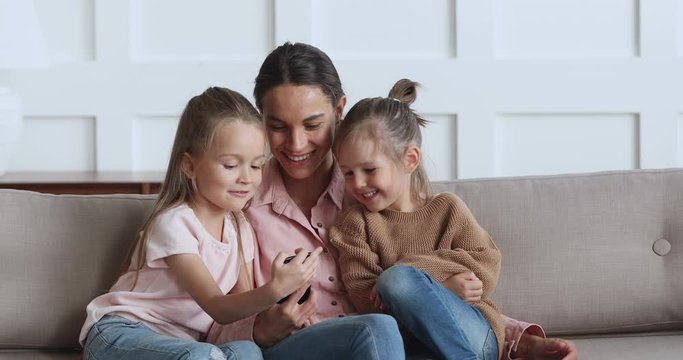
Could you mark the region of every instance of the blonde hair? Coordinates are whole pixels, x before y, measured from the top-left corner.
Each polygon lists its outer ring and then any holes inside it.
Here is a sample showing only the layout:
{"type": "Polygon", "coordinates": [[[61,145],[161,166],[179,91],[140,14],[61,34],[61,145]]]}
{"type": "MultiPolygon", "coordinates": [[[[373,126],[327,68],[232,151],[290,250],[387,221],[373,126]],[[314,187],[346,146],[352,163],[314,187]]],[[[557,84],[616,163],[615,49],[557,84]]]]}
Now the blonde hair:
{"type": "Polygon", "coordinates": [[[181,164],[184,154],[194,157],[200,157],[211,148],[216,133],[223,125],[237,121],[251,124],[259,128],[264,129],[259,113],[245,97],[230,89],[218,87],[210,87],[201,94],[190,99],[180,117],[164,181],[150,214],[143,225],[124,262],[122,272],[136,271],[136,275],[131,291],[135,286],[138,279],[139,271],[144,265],[146,258],[150,227],[159,214],[170,208],[192,200],[196,188],[182,170],[181,164]]]}
{"type": "MultiPolygon", "coordinates": [[[[361,137],[375,141],[378,148],[395,161],[400,163],[407,147],[411,144],[421,148],[422,137],[420,128],[425,126],[429,122],[413,111],[410,106],[416,99],[416,90],[419,84],[408,79],[401,79],[395,83],[389,92],[388,97],[363,98],[350,109],[339,126],[333,148],[337,157],[342,145],[351,140],[361,137]]],[[[411,176],[411,197],[416,201],[423,201],[431,197],[432,193],[429,180],[421,161],[411,176]]]]}

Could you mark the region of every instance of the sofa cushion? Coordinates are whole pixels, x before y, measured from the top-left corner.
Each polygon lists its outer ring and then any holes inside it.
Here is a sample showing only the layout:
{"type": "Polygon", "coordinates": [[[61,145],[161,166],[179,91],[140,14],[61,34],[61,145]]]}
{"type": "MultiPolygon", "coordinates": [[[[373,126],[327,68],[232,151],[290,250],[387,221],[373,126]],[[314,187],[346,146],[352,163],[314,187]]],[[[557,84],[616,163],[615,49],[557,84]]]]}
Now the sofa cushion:
{"type": "Polygon", "coordinates": [[[589,360],[600,359],[610,360],[614,359],[625,360],[640,360],[647,359],[670,360],[681,358],[681,344],[683,344],[683,334],[664,334],[640,333],[632,336],[616,337],[601,337],[574,339],[580,354],[580,358],[589,360]]]}
{"type": "Polygon", "coordinates": [[[503,253],[501,277],[494,298],[504,313],[512,317],[542,324],[549,333],[559,335],[613,333],[659,330],[683,329],[683,250],[683,169],[669,169],[549,176],[481,179],[436,183],[435,191],[452,190],[465,201],[483,227],[487,229],[503,253]],[[670,251],[662,256],[657,254],[655,243],[662,238],[670,245],[670,251]]]}
{"type": "MultiPolygon", "coordinates": [[[[625,333],[643,331],[683,330],[683,237],[683,169],[670,169],[533,177],[477,179],[435,183],[435,191],[454,191],[463,198],[479,221],[491,234],[503,253],[502,273],[494,298],[506,315],[539,323],[551,334],[564,336],[625,333]]],[[[80,349],[77,339],[85,316],[85,306],[95,297],[107,291],[116,278],[121,262],[153,203],[154,196],[128,195],[52,195],[0,189],[0,348],[59,349],[80,349]]]]}
{"type": "Polygon", "coordinates": [[[65,352],[43,351],[21,350],[0,350],[0,359],[5,360],[82,360],[82,354],[75,352],[65,352]]]}
{"type": "Polygon", "coordinates": [[[0,251],[2,258],[0,266],[0,348],[79,348],[78,334],[85,319],[85,307],[95,297],[107,291],[117,276],[118,270],[131,242],[153,204],[153,196],[127,195],[81,196],[71,195],[52,195],[12,190],[1,190],[0,195],[0,251]]]}

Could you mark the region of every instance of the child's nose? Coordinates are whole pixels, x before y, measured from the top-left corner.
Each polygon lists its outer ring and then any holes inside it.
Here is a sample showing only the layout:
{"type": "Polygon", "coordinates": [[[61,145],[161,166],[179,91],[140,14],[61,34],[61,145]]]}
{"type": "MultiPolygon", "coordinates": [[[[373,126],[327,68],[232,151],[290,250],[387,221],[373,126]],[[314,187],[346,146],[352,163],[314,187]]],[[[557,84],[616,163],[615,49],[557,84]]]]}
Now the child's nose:
{"type": "Polygon", "coordinates": [[[356,189],[359,189],[365,186],[366,182],[363,176],[354,176],[353,181],[354,181],[354,185],[356,189]]]}
{"type": "Polygon", "coordinates": [[[253,177],[251,173],[250,169],[243,169],[240,173],[240,175],[238,181],[242,183],[249,183],[252,181],[253,177]]]}

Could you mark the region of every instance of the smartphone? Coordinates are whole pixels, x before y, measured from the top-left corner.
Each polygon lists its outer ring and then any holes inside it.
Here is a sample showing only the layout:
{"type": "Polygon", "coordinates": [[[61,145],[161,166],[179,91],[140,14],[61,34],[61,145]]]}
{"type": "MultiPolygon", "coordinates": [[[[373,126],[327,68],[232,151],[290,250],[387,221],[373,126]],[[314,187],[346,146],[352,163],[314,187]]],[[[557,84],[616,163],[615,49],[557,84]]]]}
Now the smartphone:
{"type": "MultiPolygon", "coordinates": [[[[298,304],[302,304],[309,298],[311,289],[310,285],[302,296],[297,302],[298,304]]],[[[295,256],[289,256],[284,260],[284,264],[286,264],[290,262],[295,256]]],[[[288,299],[290,295],[288,295],[281,299],[276,303],[281,304],[284,302],[288,299]]],[[[310,255],[310,252],[307,254],[310,255]]]]}

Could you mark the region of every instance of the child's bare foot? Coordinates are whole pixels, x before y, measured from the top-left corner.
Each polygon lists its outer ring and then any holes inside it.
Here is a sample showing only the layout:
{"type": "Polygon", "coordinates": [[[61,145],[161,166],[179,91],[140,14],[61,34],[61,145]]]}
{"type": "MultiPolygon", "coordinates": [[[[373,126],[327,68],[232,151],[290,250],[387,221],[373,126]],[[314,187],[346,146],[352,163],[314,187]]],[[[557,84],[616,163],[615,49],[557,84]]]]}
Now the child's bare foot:
{"type": "Polygon", "coordinates": [[[578,360],[578,351],[575,344],[571,341],[558,338],[545,338],[525,333],[521,338],[517,350],[513,355],[513,358],[529,360],[578,360]]]}

